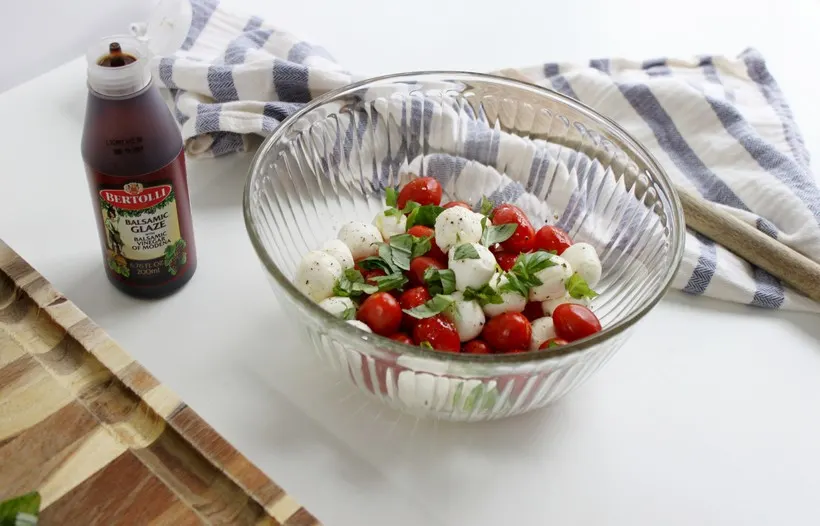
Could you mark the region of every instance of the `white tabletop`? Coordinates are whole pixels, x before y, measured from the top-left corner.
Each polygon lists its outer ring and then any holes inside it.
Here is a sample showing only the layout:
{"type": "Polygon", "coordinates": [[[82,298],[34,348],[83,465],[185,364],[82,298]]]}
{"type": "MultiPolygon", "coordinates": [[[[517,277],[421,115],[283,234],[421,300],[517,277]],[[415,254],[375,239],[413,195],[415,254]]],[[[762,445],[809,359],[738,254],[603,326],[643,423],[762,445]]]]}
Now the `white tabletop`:
{"type": "MultiPolygon", "coordinates": [[[[671,293],[644,321],[622,351],[585,385],[551,408],[510,420],[474,425],[420,422],[382,408],[322,371],[282,315],[246,237],[241,214],[241,196],[249,155],[189,163],[189,176],[199,257],[198,274],[180,293],[161,301],[143,302],[126,298],[105,280],[79,148],[85,101],[84,64],[79,59],[1,95],[0,186],[0,235],[246,455],[329,526],[550,524],[593,525],[820,524],[820,323],[815,315],[770,312],[671,293]]],[[[750,45],[760,49],[787,95],[815,159],[820,157],[820,106],[816,102],[818,68],[815,54],[820,7],[810,1],[766,2],[697,0],[641,6],[639,1],[536,2],[527,0],[481,1],[416,0],[391,18],[392,2],[290,2],[275,12],[268,2],[244,0],[284,28],[322,43],[352,70],[373,74],[422,68],[490,70],[506,66],[619,55],[636,58],[701,53],[735,54],[750,45]],[[774,11],[764,16],[760,9],[769,3],[774,11]]]]}

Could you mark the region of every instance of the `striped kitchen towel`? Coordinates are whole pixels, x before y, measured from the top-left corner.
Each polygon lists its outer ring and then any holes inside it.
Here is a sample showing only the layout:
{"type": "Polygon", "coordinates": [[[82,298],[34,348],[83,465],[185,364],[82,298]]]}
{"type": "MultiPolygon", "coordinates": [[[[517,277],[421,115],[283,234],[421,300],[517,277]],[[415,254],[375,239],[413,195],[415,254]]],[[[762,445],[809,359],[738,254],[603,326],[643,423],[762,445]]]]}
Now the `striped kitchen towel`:
{"type": "MultiPolygon", "coordinates": [[[[524,78],[579,100],[619,123],[655,155],[673,179],[814,260],[820,260],[820,191],[810,170],[808,153],[785,99],[758,52],[750,48],[737,57],[707,56],[637,61],[619,58],[590,60],[588,64],[552,63],[495,72],[524,78]]],[[[165,89],[185,138],[188,157],[215,156],[252,149],[287,117],[317,96],[360,79],[337,64],[327,51],[284,32],[256,16],[245,15],[221,5],[217,0],[161,0],[159,23],[135,24],[131,30],[150,41],[156,54],[152,62],[154,75],[165,89]]],[[[673,286],[686,292],[767,308],[820,312],[820,305],[783,286],[778,280],[703,237],[687,231],[685,256],[673,286]]],[[[472,151],[490,151],[489,143],[472,151]]],[[[497,159],[480,159],[493,166],[497,159]]]]}

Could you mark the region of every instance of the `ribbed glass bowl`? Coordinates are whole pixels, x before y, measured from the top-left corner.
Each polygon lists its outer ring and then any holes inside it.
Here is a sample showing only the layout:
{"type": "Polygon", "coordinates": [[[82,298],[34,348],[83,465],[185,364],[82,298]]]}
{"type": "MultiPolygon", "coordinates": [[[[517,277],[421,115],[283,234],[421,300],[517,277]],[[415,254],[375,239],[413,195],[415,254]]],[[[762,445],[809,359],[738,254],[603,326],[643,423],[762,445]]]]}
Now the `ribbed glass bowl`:
{"type": "Polygon", "coordinates": [[[248,234],[273,288],[294,328],[305,331],[319,357],[364,392],[393,407],[418,416],[467,421],[494,419],[527,412],[556,400],[586,380],[624,344],[634,326],[663,296],[681,261],[684,231],[681,207],[667,175],[647,151],[618,126],[575,100],[533,85],[482,74],[447,72],[389,75],[354,84],[320,97],[283,123],[260,147],[253,161],[244,194],[244,213],[248,234]],[[446,353],[405,345],[358,329],[328,314],[296,289],[291,281],[302,255],[336,237],[341,224],[353,220],[368,222],[384,207],[384,187],[402,185],[420,175],[436,177],[443,185],[446,200],[461,200],[476,205],[482,196],[520,206],[535,225],[558,224],[576,240],[591,243],[601,256],[603,274],[593,306],[604,328],[601,332],[566,346],[529,353],[505,355],[473,355],[446,353]]]}

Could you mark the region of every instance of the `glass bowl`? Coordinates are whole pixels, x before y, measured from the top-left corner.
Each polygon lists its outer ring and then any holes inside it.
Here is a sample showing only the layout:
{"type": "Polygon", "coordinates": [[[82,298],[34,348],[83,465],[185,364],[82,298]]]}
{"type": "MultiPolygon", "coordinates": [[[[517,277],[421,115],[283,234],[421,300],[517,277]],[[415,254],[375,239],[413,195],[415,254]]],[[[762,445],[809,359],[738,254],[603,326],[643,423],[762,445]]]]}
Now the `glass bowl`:
{"type": "Polygon", "coordinates": [[[680,203],[668,176],[649,153],[618,125],[575,100],[534,85],[484,74],[453,72],[428,72],[390,75],[359,82],[317,98],[274,130],[255,154],[245,189],[243,205],[247,232],[275,293],[296,328],[305,331],[318,357],[368,395],[402,411],[418,416],[461,421],[487,420],[525,413],[558,399],[588,379],[625,343],[636,323],[654,307],[666,291],[683,257],[684,223],[680,203]],[[577,241],[586,241],[597,249],[604,269],[593,307],[603,326],[603,331],[565,346],[528,353],[501,355],[474,355],[440,352],[403,344],[361,330],[331,315],[298,291],[291,281],[302,255],[336,237],[341,224],[353,220],[368,222],[384,207],[384,189],[422,175],[436,177],[443,185],[446,200],[461,200],[476,206],[484,195],[497,203],[510,202],[522,208],[536,227],[557,223],[577,241]]]}

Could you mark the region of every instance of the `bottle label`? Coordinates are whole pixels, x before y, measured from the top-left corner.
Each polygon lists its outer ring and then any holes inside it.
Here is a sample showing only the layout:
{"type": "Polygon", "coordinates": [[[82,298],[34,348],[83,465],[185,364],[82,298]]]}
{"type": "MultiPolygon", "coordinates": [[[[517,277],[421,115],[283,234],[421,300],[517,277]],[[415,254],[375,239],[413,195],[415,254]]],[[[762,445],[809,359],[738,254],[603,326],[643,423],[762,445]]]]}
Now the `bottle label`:
{"type": "Polygon", "coordinates": [[[113,277],[132,286],[155,286],[162,285],[178,276],[193,262],[193,239],[184,167],[184,154],[180,154],[174,161],[156,172],[135,177],[111,177],[89,169],[89,174],[94,179],[100,230],[106,269],[113,277]]]}

